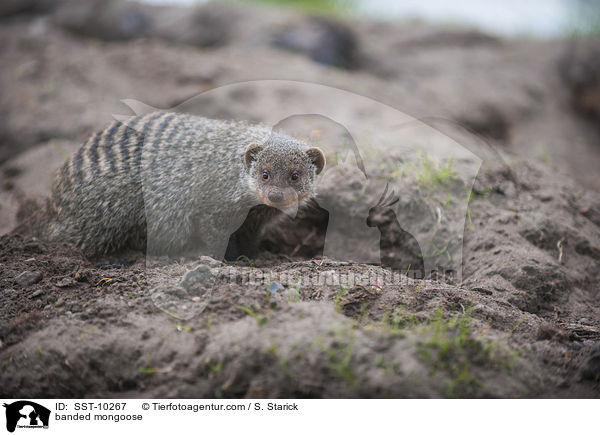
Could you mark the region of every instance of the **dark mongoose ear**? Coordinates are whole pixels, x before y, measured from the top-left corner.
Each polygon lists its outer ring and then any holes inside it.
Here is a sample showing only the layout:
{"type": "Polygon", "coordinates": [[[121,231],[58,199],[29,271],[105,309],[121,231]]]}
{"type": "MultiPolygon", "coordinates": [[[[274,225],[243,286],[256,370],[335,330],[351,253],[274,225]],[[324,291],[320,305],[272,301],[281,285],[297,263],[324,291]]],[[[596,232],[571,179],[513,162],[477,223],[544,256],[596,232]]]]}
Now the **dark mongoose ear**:
{"type": "Polygon", "coordinates": [[[251,142],[247,147],[245,151],[244,157],[244,161],[246,168],[250,169],[250,167],[252,163],[256,158],[256,157],[263,147],[263,145],[257,142],[251,142]]]}
{"type": "Polygon", "coordinates": [[[314,148],[309,148],[306,152],[314,165],[316,166],[316,174],[319,174],[324,169],[326,161],[323,152],[318,147],[312,147],[314,148]]]}

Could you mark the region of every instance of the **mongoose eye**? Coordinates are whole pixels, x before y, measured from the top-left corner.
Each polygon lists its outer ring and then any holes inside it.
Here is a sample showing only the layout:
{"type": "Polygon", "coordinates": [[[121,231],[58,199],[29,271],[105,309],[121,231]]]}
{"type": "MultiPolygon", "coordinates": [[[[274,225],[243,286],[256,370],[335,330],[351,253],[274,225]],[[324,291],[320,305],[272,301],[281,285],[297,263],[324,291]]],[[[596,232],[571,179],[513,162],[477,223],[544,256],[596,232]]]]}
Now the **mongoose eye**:
{"type": "Polygon", "coordinates": [[[293,173],[291,176],[291,180],[293,181],[297,181],[299,177],[299,174],[297,173],[293,173]]]}
{"type": "Polygon", "coordinates": [[[264,171],[262,175],[263,180],[268,180],[269,178],[269,173],[266,171],[264,171]]]}

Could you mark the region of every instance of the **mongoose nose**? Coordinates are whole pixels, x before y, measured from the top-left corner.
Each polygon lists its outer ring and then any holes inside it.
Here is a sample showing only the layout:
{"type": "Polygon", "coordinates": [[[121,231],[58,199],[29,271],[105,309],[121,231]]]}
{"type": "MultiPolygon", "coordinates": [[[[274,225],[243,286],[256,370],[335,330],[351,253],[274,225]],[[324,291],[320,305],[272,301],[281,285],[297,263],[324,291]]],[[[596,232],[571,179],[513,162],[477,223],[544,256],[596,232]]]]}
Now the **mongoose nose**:
{"type": "Polygon", "coordinates": [[[276,203],[283,201],[283,193],[279,191],[272,191],[274,192],[269,192],[268,197],[268,198],[271,202],[276,203]]]}

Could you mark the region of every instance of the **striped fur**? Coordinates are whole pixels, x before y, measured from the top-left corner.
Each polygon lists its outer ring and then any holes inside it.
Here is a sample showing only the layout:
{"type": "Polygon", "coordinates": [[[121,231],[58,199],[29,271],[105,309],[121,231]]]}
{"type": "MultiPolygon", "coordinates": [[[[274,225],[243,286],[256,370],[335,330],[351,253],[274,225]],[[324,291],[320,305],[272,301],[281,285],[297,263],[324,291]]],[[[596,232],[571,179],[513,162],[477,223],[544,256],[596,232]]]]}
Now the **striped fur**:
{"type": "MultiPolygon", "coordinates": [[[[51,194],[42,212],[38,214],[36,227],[39,235],[45,239],[75,244],[89,256],[108,253],[128,247],[159,253],[178,253],[192,249],[196,252],[222,258],[230,236],[242,223],[250,208],[262,202],[257,182],[258,175],[244,164],[244,152],[250,143],[262,143],[271,156],[279,153],[274,162],[285,162],[288,155],[296,166],[309,165],[301,170],[310,177],[300,197],[310,194],[315,171],[306,155],[307,146],[292,138],[271,131],[267,128],[238,122],[212,120],[183,114],[156,112],[135,117],[125,124],[113,122],[90,137],[76,153],[58,170],[51,194]]],[[[260,171],[259,166],[253,165],[254,171],[260,171]]]]}

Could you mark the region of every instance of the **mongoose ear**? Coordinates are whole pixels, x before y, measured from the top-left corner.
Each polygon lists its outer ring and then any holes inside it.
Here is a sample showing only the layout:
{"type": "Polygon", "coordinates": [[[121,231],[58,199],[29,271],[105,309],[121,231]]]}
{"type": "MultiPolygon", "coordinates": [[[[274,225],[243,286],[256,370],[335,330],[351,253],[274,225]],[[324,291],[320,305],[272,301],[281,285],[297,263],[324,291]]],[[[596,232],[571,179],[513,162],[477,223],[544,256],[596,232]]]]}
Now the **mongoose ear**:
{"type": "Polygon", "coordinates": [[[262,150],[263,146],[262,144],[255,142],[251,142],[247,147],[245,151],[244,158],[245,167],[249,169],[252,163],[256,158],[257,154],[262,150]]]}
{"type": "Polygon", "coordinates": [[[313,164],[316,166],[316,174],[319,174],[325,168],[326,160],[322,150],[316,147],[312,147],[314,148],[310,148],[306,151],[313,164]]]}

